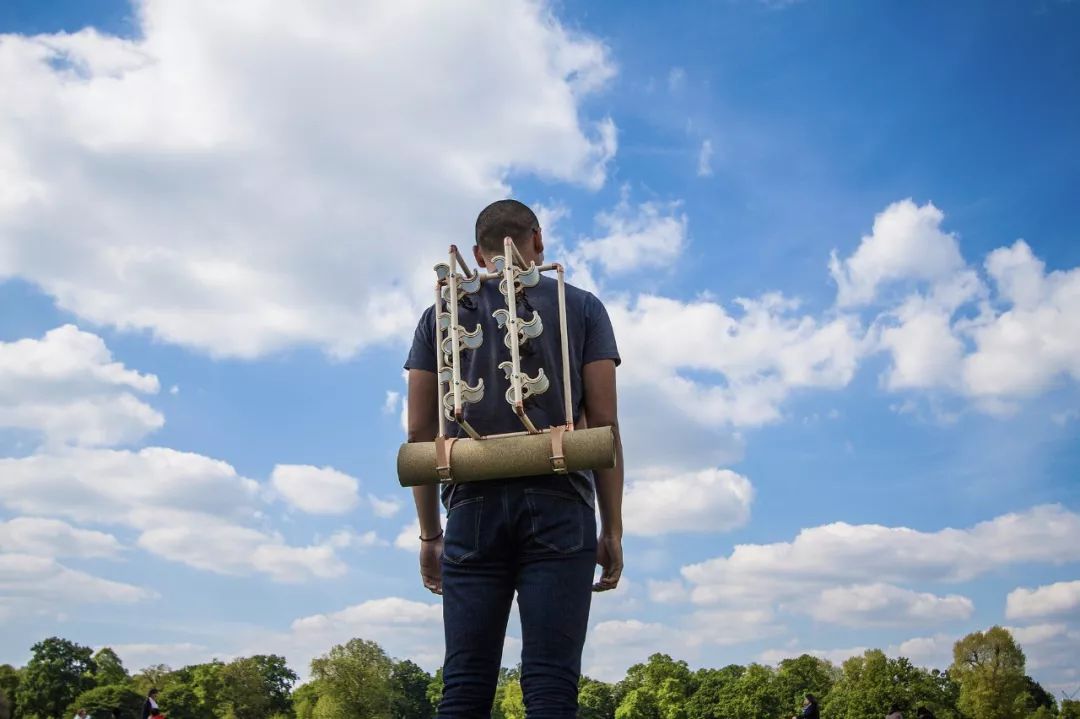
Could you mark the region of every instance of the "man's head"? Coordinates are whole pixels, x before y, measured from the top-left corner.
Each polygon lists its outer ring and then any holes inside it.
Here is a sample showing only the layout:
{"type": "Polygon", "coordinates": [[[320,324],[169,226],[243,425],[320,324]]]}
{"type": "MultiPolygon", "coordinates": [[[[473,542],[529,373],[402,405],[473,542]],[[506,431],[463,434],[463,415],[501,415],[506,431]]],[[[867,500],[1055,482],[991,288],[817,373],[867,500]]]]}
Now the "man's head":
{"type": "Polygon", "coordinates": [[[507,199],[497,201],[487,206],[477,217],[475,232],[476,242],[474,253],[477,263],[486,266],[490,266],[490,260],[503,253],[504,237],[510,236],[526,262],[533,261],[539,264],[543,262],[543,245],[541,228],[534,212],[527,205],[515,200],[507,199]]]}
{"type": "Polygon", "coordinates": [[[77,716],[82,717],[86,717],[87,713],[85,709],[84,708],[80,708],[77,712],[77,716]]]}
{"type": "Polygon", "coordinates": [[[151,688],[148,693],[149,698],[156,698],[156,697],[158,693],[158,689],[156,688],[151,688]]]}

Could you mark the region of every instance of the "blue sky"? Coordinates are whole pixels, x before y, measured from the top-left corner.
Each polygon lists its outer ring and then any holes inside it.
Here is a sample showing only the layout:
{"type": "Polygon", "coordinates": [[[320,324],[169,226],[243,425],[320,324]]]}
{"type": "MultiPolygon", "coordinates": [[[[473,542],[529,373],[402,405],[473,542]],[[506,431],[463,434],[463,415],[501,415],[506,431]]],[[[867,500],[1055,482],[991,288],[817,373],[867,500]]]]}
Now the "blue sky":
{"type": "Polygon", "coordinates": [[[700,665],[768,660],[806,650],[836,659],[872,645],[942,666],[957,636],[999,622],[1017,629],[1035,676],[1057,690],[1075,688],[1080,630],[1080,363],[1080,143],[1079,8],[1068,2],[870,6],[860,3],[734,1],[671,8],[649,3],[500,5],[457,12],[285,3],[270,17],[242,4],[225,13],[213,4],[11,2],[0,9],[0,386],[0,616],[5,636],[0,661],[24,662],[31,643],[51,633],[120,650],[132,667],[270,650],[286,653],[297,669],[335,642],[364,635],[433,669],[441,652],[438,608],[416,578],[408,494],[396,486],[393,463],[400,436],[401,362],[435,262],[449,241],[468,246],[476,211],[507,193],[539,207],[552,253],[609,305],[626,361],[620,375],[628,480],[626,583],[620,593],[596,599],[585,670],[608,679],[658,649],[700,665]]]}

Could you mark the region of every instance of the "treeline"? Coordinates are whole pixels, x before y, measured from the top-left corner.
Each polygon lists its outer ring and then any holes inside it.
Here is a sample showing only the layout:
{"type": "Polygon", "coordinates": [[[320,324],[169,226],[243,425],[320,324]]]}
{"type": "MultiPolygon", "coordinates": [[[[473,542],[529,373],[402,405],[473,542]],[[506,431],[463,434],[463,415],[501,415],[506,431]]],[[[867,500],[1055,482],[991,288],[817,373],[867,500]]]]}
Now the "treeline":
{"type": "MultiPolygon", "coordinates": [[[[996,627],[969,635],[955,644],[953,664],[946,672],[915,667],[906,657],[892,658],[875,649],[838,666],[809,655],[783,660],[776,668],[757,664],[691,670],[687,664],[660,653],[629,669],[623,681],[608,683],[582,677],[579,716],[584,719],[786,719],[796,713],[806,693],[817,697],[825,719],[881,719],[893,704],[907,715],[924,706],[941,719],[1080,719],[1080,701],[1058,702],[1025,672],[1025,656],[1006,629],[996,627]]],[[[160,664],[131,675],[113,650],[106,648],[97,651],[60,638],[49,638],[33,646],[30,661],[22,668],[0,665],[0,719],[70,719],[80,707],[97,719],[139,719],[147,690],[158,687],[158,703],[169,719],[432,719],[442,691],[441,670],[432,676],[411,661],[391,659],[376,643],[356,638],[311,661],[310,681],[297,687],[298,678],[280,655],[261,655],[187,666],[176,670],[160,664]]],[[[503,669],[491,715],[497,719],[525,719],[518,669],[503,669]]]]}

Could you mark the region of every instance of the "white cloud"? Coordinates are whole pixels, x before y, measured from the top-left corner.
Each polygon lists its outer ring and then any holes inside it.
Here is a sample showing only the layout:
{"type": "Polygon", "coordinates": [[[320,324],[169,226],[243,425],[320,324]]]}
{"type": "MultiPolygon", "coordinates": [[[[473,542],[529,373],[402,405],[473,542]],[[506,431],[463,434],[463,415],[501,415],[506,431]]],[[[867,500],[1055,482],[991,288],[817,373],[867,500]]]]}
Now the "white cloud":
{"type": "Polygon", "coordinates": [[[730,555],[682,567],[682,575],[691,585],[691,598],[698,603],[782,601],[839,585],[879,582],[906,583],[919,580],[965,581],[993,569],[1027,562],[1060,563],[1080,560],[1080,516],[1058,505],[1043,505],[1024,512],[1003,515],[965,529],[943,529],[933,533],[901,527],[836,523],[801,530],[793,541],[759,545],[737,545],[730,555]]]}
{"type": "Polygon", "coordinates": [[[864,304],[874,301],[880,286],[886,282],[911,279],[934,280],[947,277],[964,266],[959,250],[956,234],[944,232],[940,226],[944,218],[943,213],[931,203],[919,206],[909,199],[893,203],[875,217],[871,235],[863,237],[858,248],[848,259],[840,260],[834,250],[829,265],[830,272],[838,287],[837,303],[842,307],[864,304]]]}
{"type": "Polygon", "coordinates": [[[811,316],[794,314],[798,304],[774,293],[755,300],[738,299],[742,312],[738,318],[729,314],[722,305],[704,298],[688,302],[652,295],[640,295],[633,300],[607,303],[625,364],[620,368],[620,384],[631,393],[642,395],[642,403],[676,406],[684,416],[704,426],[758,426],[781,418],[780,405],[794,389],[814,387],[839,388],[851,381],[863,351],[857,319],[842,315],[823,324],[811,316]],[[701,379],[711,373],[715,378],[701,379]]]}
{"type": "Polygon", "coordinates": [[[883,583],[872,583],[826,588],[814,597],[799,603],[798,610],[805,612],[818,621],[852,627],[873,626],[907,626],[947,622],[968,619],[974,610],[974,604],[969,598],[957,595],[938,596],[931,593],[919,592],[883,583]]]}
{"type": "Polygon", "coordinates": [[[622,200],[612,211],[599,213],[595,220],[604,233],[601,237],[580,241],[567,261],[572,266],[582,262],[601,266],[609,275],[669,266],[679,258],[687,241],[687,218],[679,203],[665,203],[647,202],[631,207],[624,189],[622,200]]]}
{"type": "Polygon", "coordinates": [[[388,654],[400,659],[409,659],[432,671],[443,662],[442,608],[439,603],[425,603],[398,597],[386,597],[366,601],[332,613],[320,613],[302,617],[293,621],[287,633],[269,634],[247,650],[285,652],[292,666],[302,672],[312,658],[327,651],[333,644],[340,644],[357,637],[378,642],[388,654]]]}
{"type": "Polygon", "coordinates": [[[0,277],[21,276],[54,297],[60,307],[98,324],[151,331],[160,338],[217,355],[255,356],[302,342],[342,356],[408,331],[415,321],[416,297],[426,301],[431,263],[414,258],[436,256],[485,203],[507,194],[510,171],[598,188],[617,145],[612,121],[582,118],[581,99],[604,85],[616,72],[603,43],[562,27],[544,3],[488,1],[466,8],[409,1],[354,4],[287,2],[268,15],[259,4],[222,5],[214,0],[140,2],[132,39],[109,37],[90,29],[74,34],[0,36],[0,146],[7,148],[0,169],[0,277]]]}
{"type": "Polygon", "coordinates": [[[175,667],[207,662],[215,658],[226,659],[224,655],[212,653],[205,645],[189,642],[176,642],[172,643],[130,643],[109,645],[117,654],[129,670],[139,671],[144,668],[162,664],[175,667]]]}
{"type": "MultiPolygon", "coordinates": [[[[945,669],[951,664],[954,638],[942,633],[931,637],[916,637],[899,643],[886,646],[883,649],[887,656],[901,656],[909,659],[918,666],[945,669]]],[[[871,647],[857,646],[827,649],[810,649],[801,647],[795,639],[783,648],[770,649],[763,652],[758,656],[759,661],[775,666],[782,660],[806,654],[826,660],[838,666],[849,658],[864,655],[871,647]]]]}
{"type": "Polygon", "coordinates": [[[263,573],[278,581],[298,581],[306,577],[329,577],[341,575],[347,568],[336,555],[333,542],[304,546],[290,546],[280,534],[252,526],[261,519],[262,507],[259,483],[239,475],[231,465],[199,455],[151,446],[138,452],[96,449],[72,449],[56,455],[39,455],[16,459],[0,459],[0,504],[12,510],[32,514],[130,527],[139,531],[138,545],[149,552],[201,569],[229,574],[263,573]]]}
{"type": "Polygon", "coordinates": [[[707,139],[703,141],[698,154],[697,173],[698,177],[710,177],[713,173],[712,167],[713,147],[711,140],[707,139]]]}
{"type": "Polygon", "coordinates": [[[743,525],[749,518],[754,489],[748,479],[730,470],[706,469],[698,472],[674,475],[664,472],[630,481],[627,486],[623,504],[624,522],[627,534],[649,536],[680,532],[722,532],[743,525]]]}
{"type": "Polygon", "coordinates": [[[13,603],[16,614],[21,607],[61,604],[96,603],[131,603],[153,598],[156,594],[144,588],[96,577],[81,571],[71,569],[50,558],[16,553],[2,553],[0,557],[0,593],[13,603]]]}
{"type": "Polygon", "coordinates": [[[271,480],[272,485],[289,504],[304,512],[311,514],[345,514],[354,509],[359,503],[359,480],[330,467],[320,468],[308,465],[276,465],[272,473],[271,480]]]}
{"type": "Polygon", "coordinates": [[[984,266],[997,287],[999,297],[1011,305],[1006,311],[976,319],[969,330],[977,349],[965,358],[963,370],[964,385],[968,393],[976,397],[1021,398],[1044,392],[1058,378],[1069,377],[1075,381],[1080,380],[1080,268],[1065,272],[1046,273],[1044,262],[1035,258],[1026,242],[1017,241],[1012,247],[995,249],[988,257],[984,266]]]}
{"type": "Polygon", "coordinates": [[[647,580],[647,587],[649,599],[654,602],[661,603],[677,603],[689,600],[689,593],[684,583],[679,580],[669,580],[665,581],[653,580],[647,580]]]}
{"type": "Polygon", "coordinates": [[[1006,627],[1023,649],[1027,659],[1027,670],[1040,678],[1040,682],[1050,688],[1059,687],[1071,692],[1075,690],[1076,682],[1080,677],[1076,669],[1080,656],[1080,630],[1064,623],[1030,625],[1018,627],[1006,627]]]}
{"type": "Polygon", "coordinates": [[[115,361],[102,339],[68,324],[47,332],[41,339],[23,339],[13,342],[0,342],[0,427],[25,429],[41,433],[48,444],[110,445],[135,441],[165,424],[162,415],[136,397],[136,394],[154,394],[160,389],[156,376],[134,371],[115,361]]]}
{"type": "Polygon", "coordinates": [[[1008,594],[1006,604],[1006,617],[1010,619],[1029,619],[1080,612],[1080,580],[1059,582],[1030,589],[1019,587],[1008,594]]]}
{"type": "Polygon", "coordinates": [[[402,509],[403,505],[401,501],[395,498],[379,498],[374,495],[368,494],[368,501],[375,515],[381,518],[392,518],[402,509]]]}
{"type": "Polygon", "coordinates": [[[343,575],[348,568],[336,553],[340,542],[333,540],[308,546],[290,546],[280,535],[232,523],[209,515],[165,513],[159,516],[160,525],[143,530],[137,541],[140,547],[160,556],[199,569],[222,574],[243,575],[262,573],[279,582],[298,582],[311,578],[331,578],[343,575]]]}
{"type": "Polygon", "coordinates": [[[232,465],[196,454],[151,446],[139,451],[92,449],[73,449],[56,455],[39,455],[16,459],[0,459],[0,503],[13,510],[27,514],[67,517],[74,520],[149,528],[157,522],[157,515],[162,512],[187,512],[247,518],[254,516],[259,484],[237,474],[232,465]]]}
{"type": "Polygon", "coordinates": [[[112,535],[101,532],[76,528],[62,521],[35,517],[19,517],[0,523],[0,551],[27,554],[48,558],[65,557],[92,558],[116,556],[121,550],[120,542],[112,535]]]}
{"type": "Polygon", "coordinates": [[[402,397],[401,393],[396,391],[387,391],[385,397],[383,409],[384,413],[393,414],[399,411],[402,397]]]}

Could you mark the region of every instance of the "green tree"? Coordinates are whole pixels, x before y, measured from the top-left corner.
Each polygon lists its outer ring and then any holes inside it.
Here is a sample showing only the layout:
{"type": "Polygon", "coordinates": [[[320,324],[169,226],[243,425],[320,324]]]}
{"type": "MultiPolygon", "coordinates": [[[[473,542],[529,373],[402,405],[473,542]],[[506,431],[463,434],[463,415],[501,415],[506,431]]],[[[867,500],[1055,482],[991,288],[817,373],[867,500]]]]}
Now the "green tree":
{"type": "Polygon", "coordinates": [[[14,667],[4,663],[0,668],[0,719],[11,719],[15,717],[17,708],[16,701],[16,695],[20,680],[20,672],[14,667]]]}
{"type": "Polygon", "coordinates": [[[1029,676],[1025,676],[1024,679],[1027,709],[1029,714],[1033,714],[1037,712],[1041,709],[1047,710],[1051,716],[1056,716],[1058,711],[1057,703],[1053,695],[1048,692],[1035,680],[1029,676]]]}
{"type": "Polygon", "coordinates": [[[213,713],[207,710],[191,685],[178,679],[170,678],[165,683],[165,687],[160,690],[157,700],[160,708],[168,719],[213,719],[213,713]]]}
{"type": "Polygon", "coordinates": [[[224,687],[222,674],[225,664],[217,659],[210,662],[186,667],[185,670],[189,676],[188,683],[196,694],[205,710],[212,716],[218,716],[223,713],[223,695],[224,687]]]}
{"type": "Polygon", "coordinates": [[[741,676],[745,670],[742,666],[733,664],[720,669],[701,669],[696,673],[695,678],[697,688],[687,705],[687,719],[713,719],[722,716],[722,706],[726,696],[734,691],[733,685],[741,676]]]}
{"type": "Polygon", "coordinates": [[[662,719],[655,695],[651,690],[645,687],[639,687],[630,690],[623,696],[615,712],[616,719],[662,719]]]}
{"type": "Polygon", "coordinates": [[[389,717],[393,696],[393,687],[391,679],[393,663],[375,642],[358,639],[353,639],[343,645],[334,646],[327,654],[313,660],[311,666],[312,676],[320,684],[320,696],[315,709],[315,719],[333,719],[337,717],[363,717],[367,719],[384,719],[389,717]]]}
{"type": "Polygon", "coordinates": [[[84,708],[90,716],[100,719],[111,719],[113,715],[113,710],[119,710],[121,719],[140,719],[143,706],[143,696],[126,685],[109,685],[96,687],[83,692],[67,707],[65,716],[69,717],[74,715],[80,708],[84,708]]]}
{"type": "Polygon", "coordinates": [[[1063,699],[1061,703],[1059,715],[1060,719],[1080,719],[1080,700],[1068,699],[1063,699]]]}
{"type": "Polygon", "coordinates": [[[223,666],[220,671],[221,688],[220,698],[226,714],[234,719],[265,719],[270,714],[290,712],[292,707],[290,698],[291,688],[298,676],[287,667],[284,658],[276,655],[257,655],[252,657],[240,658],[223,666]]]}
{"type": "Polygon", "coordinates": [[[296,719],[313,719],[315,707],[319,697],[318,683],[314,682],[308,682],[296,688],[292,694],[292,701],[293,709],[296,719]]]}
{"type": "Polygon", "coordinates": [[[394,719],[430,719],[434,713],[427,696],[427,689],[433,677],[412,661],[405,660],[394,663],[391,672],[391,680],[393,695],[391,712],[394,719]]]}
{"type": "MultiPolygon", "coordinates": [[[[686,719],[686,704],[696,689],[695,678],[685,661],[676,661],[666,654],[653,654],[644,664],[633,665],[628,671],[626,678],[615,691],[620,697],[619,710],[630,695],[634,694],[632,711],[643,716],[655,708],[659,719],[686,719]]],[[[631,711],[629,704],[624,713],[631,711]]],[[[620,716],[617,709],[616,716],[620,716]]]]}
{"type": "Polygon", "coordinates": [[[775,680],[782,711],[788,716],[801,708],[805,696],[810,693],[820,702],[824,699],[832,687],[838,675],[838,670],[830,662],[804,653],[796,658],[786,659],[780,662],[777,669],[775,680]]]}
{"type": "Polygon", "coordinates": [[[443,669],[440,667],[433,676],[431,681],[428,686],[427,691],[427,698],[434,711],[437,709],[442,697],[443,687],[443,669]]]}
{"type": "Polygon", "coordinates": [[[161,689],[164,685],[167,678],[174,673],[169,665],[161,664],[147,666],[131,678],[131,683],[134,689],[145,697],[151,688],[156,688],[161,689]]]}
{"type": "Polygon", "coordinates": [[[525,709],[523,695],[519,679],[514,678],[503,683],[503,690],[502,695],[498,704],[502,714],[505,719],[525,719],[525,709]]]}
{"type": "Polygon", "coordinates": [[[93,687],[93,675],[95,668],[92,658],[92,649],[57,637],[51,637],[33,645],[31,658],[24,670],[16,695],[16,702],[21,717],[35,715],[42,718],[61,716],[78,695],[93,687]]]}
{"type": "Polygon", "coordinates": [[[740,676],[722,694],[721,708],[724,716],[733,719],[771,719],[781,715],[781,701],[778,694],[775,674],[771,668],[758,664],[750,664],[740,676]]]}
{"type": "Polygon", "coordinates": [[[579,692],[578,696],[579,708],[578,719],[614,719],[616,706],[614,695],[614,689],[610,684],[582,676],[579,682],[579,692]]]}
{"type": "Polygon", "coordinates": [[[96,669],[94,675],[94,681],[97,686],[106,686],[126,684],[130,678],[119,656],[110,647],[104,647],[92,656],[96,669]]]}
{"type": "Polygon", "coordinates": [[[959,710],[973,719],[1019,719],[1025,714],[1026,692],[1024,654],[1006,629],[996,625],[985,632],[973,632],[954,644],[954,661],[950,671],[960,685],[959,710]]]}

